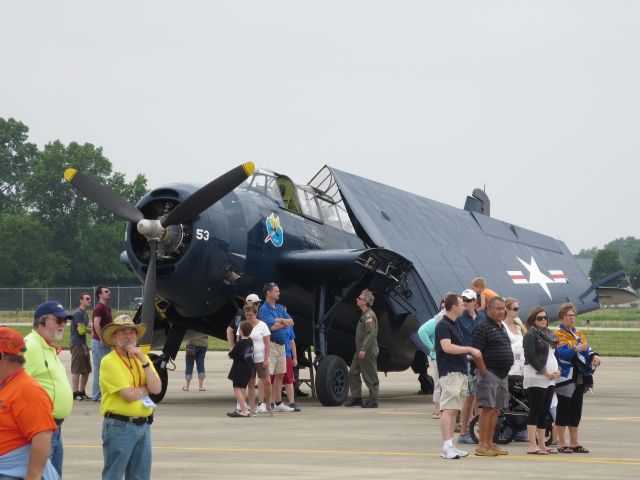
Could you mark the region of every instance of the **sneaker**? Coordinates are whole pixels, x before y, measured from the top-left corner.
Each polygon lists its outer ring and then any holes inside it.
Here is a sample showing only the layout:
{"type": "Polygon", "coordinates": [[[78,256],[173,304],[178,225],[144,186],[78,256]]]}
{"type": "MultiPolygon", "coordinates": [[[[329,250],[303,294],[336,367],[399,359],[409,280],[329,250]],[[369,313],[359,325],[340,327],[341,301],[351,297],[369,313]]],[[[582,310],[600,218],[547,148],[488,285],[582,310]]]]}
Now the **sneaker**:
{"type": "Polygon", "coordinates": [[[294,412],[300,412],[301,410],[296,403],[291,403],[290,402],[289,407],[293,409],[294,412]]]}
{"type": "Polygon", "coordinates": [[[260,403],[256,410],[256,413],[260,414],[261,413],[268,413],[268,410],[266,405],[263,401],[263,403],[260,403]]]}
{"type": "Polygon", "coordinates": [[[294,410],[292,407],[288,406],[283,403],[279,403],[281,404],[277,404],[273,407],[273,411],[278,412],[293,412],[294,410]]]}
{"type": "Polygon", "coordinates": [[[459,451],[452,446],[450,447],[443,447],[442,451],[441,452],[441,458],[446,459],[457,459],[461,458],[458,452],[459,451]]]}
{"type": "Polygon", "coordinates": [[[85,399],[82,393],[83,392],[74,392],[74,400],[78,401],[82,401],[85,399]]]}
{"type": "Polygon", "coordinates": [[[233,412],[237,413],[241,413],[241,409],[238,407],[236,407],[233,412]]]}
{"type": "Polygon", "coordinates": [[[372,401],[368,400],[361,404],[361,407],[364,408],[378,408],[378,402],[376,401],[372,401]]]}
{"type": "Polygon", "coordinates": [[[80,392],[83,398],[83,400],[91,400],[91,397],[87,395],[85,394],[87,393],[81,392],[80,392]]]}
{"type": "Polygon", "coordinates": [[[497,456],[498,455],[508,455],[509,453],[508,451],[500,448],[496,445],[495,444],[490,447],[489,446],[489,450],[495,452],[497,456]]]}
{"type": "Polygon", "coordinates": [[[485,456],[494,457],[498,455],[497,453],[492,450],[479,447],[478,446],[475,450],[474,454],[477,456],[485,456]]]}
{"type": "Polygon", "coordinates": [[[458,438],[457,442],[455,443],[462,444],[475,444],[474,440],[472,438],[469,433],[465,433],[467,434],[461,434],[458,438]]]}
{"type": "Polygon", "coordinates": [[[467,457],[469,454],[469,452],[464,450],[457,449],[456,447],[453,447],[457,452],[460,458],[467,457]]]}

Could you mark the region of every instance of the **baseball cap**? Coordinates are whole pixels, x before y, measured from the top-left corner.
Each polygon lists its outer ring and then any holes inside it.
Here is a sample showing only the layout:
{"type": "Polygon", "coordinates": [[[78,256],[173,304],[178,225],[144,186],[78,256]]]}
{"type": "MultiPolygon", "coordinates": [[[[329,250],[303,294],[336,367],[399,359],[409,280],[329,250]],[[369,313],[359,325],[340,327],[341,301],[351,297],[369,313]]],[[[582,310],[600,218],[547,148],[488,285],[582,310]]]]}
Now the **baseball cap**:
{"type": "Polygon", "coordinates": [[[473,290],[469,289],[465,289],[462,293],[461,296],[465,298],[473,300],[477,300],[477,296],[475,292],[473,290]]]}
{"type": "Polygon", "coordinates": [[[59,318],[73,319],[73,316],[65,310],[63,306],[57,301],[46,301],[39,306],[36,310],[34,315],[34,319],[36,319],[46,315],[53,315],[59,318]]]}
{"type": "Polygon", "coordinates": [[[260,299],[258,295],[254,294],[250,294],[246,297],[245,302],[246,303],[260,303],[261,300],[260,299]]]}
{"type": "Polygon", "coordinates": [[[12,355],[21,355],[22,351],[25,347],[24,339],[20,333],[13,329],[8,327],[0,327],[0,351],[7,354],[12,355]]]}

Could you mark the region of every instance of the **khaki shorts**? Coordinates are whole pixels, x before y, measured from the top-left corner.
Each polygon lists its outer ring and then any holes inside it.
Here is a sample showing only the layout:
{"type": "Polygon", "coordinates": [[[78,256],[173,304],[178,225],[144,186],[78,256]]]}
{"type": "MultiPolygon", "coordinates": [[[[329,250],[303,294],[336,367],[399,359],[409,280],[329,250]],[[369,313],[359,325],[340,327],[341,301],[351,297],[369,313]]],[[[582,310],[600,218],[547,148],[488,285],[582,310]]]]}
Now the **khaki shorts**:
{"type": "Polygon", "coordinates": [[[466,396],[467,388],[467,377],[466,373],[457,372],[453,372],[439,378],[441,390],[440,403],[440,410],[461,410],[466,396]]]}
{"type": "Polygon", "coordinates": [[[272,341],[270,345],[269,364],[270,374],[275,375],[282,374],[286,374],[286,357],[285,346],[278,344],[272,341]]]}
{"type": "Polygon", "coordinates": [[[71,352],[71,374],[87,374],[91,373],[92,369],[91,367],[90,352],[88,345],[84,344],[79,344],[75,345],[72,345],[70,350],[71,352]]]}
{"type": "Polygon", "coordinates": [[[269,377],[269,367],[264,367],[262,362],[258,363],[254,363],[254,366],[253,377],[257,376],[260,379],[268,379],[269,377]]]}

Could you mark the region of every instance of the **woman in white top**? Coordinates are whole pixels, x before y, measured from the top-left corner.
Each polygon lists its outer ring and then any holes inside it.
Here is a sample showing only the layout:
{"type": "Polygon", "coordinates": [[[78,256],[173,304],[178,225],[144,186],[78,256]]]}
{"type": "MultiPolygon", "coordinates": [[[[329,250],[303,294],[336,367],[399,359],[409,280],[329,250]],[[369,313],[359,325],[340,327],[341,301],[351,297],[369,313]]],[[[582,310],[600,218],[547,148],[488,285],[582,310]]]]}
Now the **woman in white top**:
{"type": "Polygon", "coordinates": [[[529,314],[526,320],[526,325],[528,329],[523,341],[525,361],[523,386],[526,390],[530,410],[527,420],[527,428],[529,435],[529,444],[528,454],[545,455],[558,452],[553,449],[545,447],[545,423],[552,399],[555,382],[560,374],[554,351],[558,341],[548,327],[548,315],[545,310],[540,307],[535,307],[529,314]]]}
{"type": "Polygon", "coordinates": [[[526,329],[518,317],[520,307],[517,299],[509,297],[505,301],[507,310],[505,320],[503,321],[511,343],[511,347],[514,355],[514,363],[509,373],[509,377],[516,377],[517,380],[521,380],[523,375],[524,367],[523,337],[526,332],[526,329]]]}
{"type": "Polygon", "coordinates": [[[258,306],[252,303],[246,303],[244,307],[245,318],[253,327],[250,337],[253,341],[254,353],[254,372],[247,386],[248,395],[251,413],[267,413],[271,414],[271,408],[269,399],[271,398],[271,386],[269,374],[270,331],[266,324],[257,318],[258,306]],[[260,405],[260,411],[256,410],[255,399],[255,380],[256,374],[260,380],[260,386],[259,393],[261,402],[260,405]]]}

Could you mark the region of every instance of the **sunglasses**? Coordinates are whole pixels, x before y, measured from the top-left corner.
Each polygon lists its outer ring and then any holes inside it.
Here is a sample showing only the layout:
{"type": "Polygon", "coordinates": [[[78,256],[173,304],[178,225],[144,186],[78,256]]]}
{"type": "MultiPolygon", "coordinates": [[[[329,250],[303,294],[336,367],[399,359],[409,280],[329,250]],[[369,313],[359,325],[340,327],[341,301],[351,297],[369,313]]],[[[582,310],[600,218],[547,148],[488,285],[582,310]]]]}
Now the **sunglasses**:
{"type": "Polygon", "coordinates": [[[510,308],[508,309],[516,312],[517,312],[521,309],[519,307],[515,307],[514,308],[510,308]]]}
{"type": "Polygon", "coordinates": [[[463,302],[466,303],[471,303],[476,301],[472,299],[468,299],[463,297],[463,302]]]}
{"type": "Polygon", "coordinates": [[[544,320],[546,321],[548,320],[548,316],[546,315],[540,315],[535,317],[535,320],[540,321],[544,320]]]}

